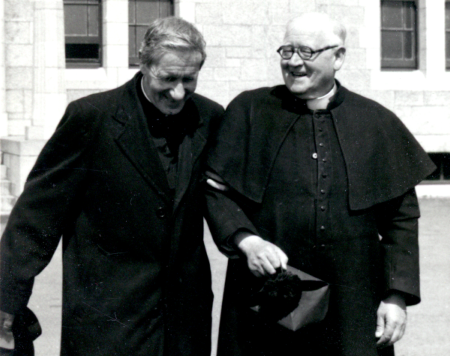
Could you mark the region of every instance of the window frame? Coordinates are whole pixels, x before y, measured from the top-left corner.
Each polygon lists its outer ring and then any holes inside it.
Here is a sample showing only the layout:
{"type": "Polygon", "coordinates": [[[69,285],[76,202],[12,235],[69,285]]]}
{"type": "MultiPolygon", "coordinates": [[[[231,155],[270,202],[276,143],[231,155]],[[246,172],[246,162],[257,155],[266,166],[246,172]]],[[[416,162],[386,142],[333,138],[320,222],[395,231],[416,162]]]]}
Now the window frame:
{"type": "Polygon", "coordinates": [[[381,70],[415,70],[419,68],[419,50],[418,15],[418,8],[417,0],[380,0],[380,48],[381,66],[381,70]],[[393,58],[383,58],[383,32],[398,32],[400,33],[411,32],[412,36],[412,59],[404,58],[399,59],[393,58]],[[402,28],[395,28],[383,27],[383,4],[388,2],[391,3],[397,2],[404,3],[414,3],[414,12],[412,22],[412,28],[410,29],[405,28],[405,24],[404,19],[401,19],[402,28]]]}
{"type": "MultiPolygon", "coordinates": [[[[129,53],[128,58],[128,64],[130,68],[135,68],[139,67],[140,63],[139,54],[138,55],[139,49],[142,39],[137,39],[137,27],[143,27],[147,28],[149,26],[149,22],[143,23],[138,23],[135,16],[135,22],[131,24],[130,17],[129,13],[128,23],[128,27],[129,31],[128,36],[129,40],[128,49],[129,53]],[[134,27],[134,36],[136,48],[137,53],[135,57],[130,55],[131,43],[131,37],[130,32],[134,27]]],[[[170,11],[169,9],[170,14],[166,16],[161,16],[161,10],[157,18],[169,17],[170,16],[174,16],[175,13],[174,8],[174,0],[128,0],[128,5],[130,10],[130,3],[133,2],[135,3],[140,1],[143,2],[151,2],[151,1],[160,3],[162,2],[169,3],[170,11]]]]}
{"type": "MultiPolygon", "coordinates": [[[[446,26],[447,22],[445,18],[445,26],[444,24],[445,30],[445,52],[446,70],[449,71],[450,69],[450,25],[448,29],[446,26]],[[449,44],[448,48],[447,44],[449,44]]],[[[444,15],[447,16],[446,12],[449,11],[450,13],[450,0],[446,0],[444,6],[445,6],[444,11],[444,15]]]]}
{"type": "Polygon", "coordinates": [[[65,32],[65,46],[73,44],[75,45],[80,44],[98,44],[98,58],[65,58],[66,68],[98,68],[102,66],[103,62],[103,42],[102,38],[103,34],[102,8],[103,2],[102,0],[93,0],[97,3],[92,2],[92,0],[63,0],[63,5],[75,5],[98,6],[98,36],[93,36],[67,35],[65,32]]]}

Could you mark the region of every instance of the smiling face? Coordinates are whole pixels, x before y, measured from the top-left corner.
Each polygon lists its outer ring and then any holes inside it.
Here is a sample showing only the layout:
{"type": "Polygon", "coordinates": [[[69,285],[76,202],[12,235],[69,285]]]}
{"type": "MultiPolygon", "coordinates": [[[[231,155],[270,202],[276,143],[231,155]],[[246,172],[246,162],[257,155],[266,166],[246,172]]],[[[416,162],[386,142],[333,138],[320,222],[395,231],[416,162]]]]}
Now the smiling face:
{"type": "Polygon", "coordinates": [[[141,65],[141,70],[143,77],[144,90],[147,96],[154,105],[163,113],[167,115],[173,115],[179,113],[183,108],[186,102],[192,95],[196,89],[198,76],[202,63],[202,56],[199,52],[173,50],[163,54],[157,62],[149,66],[141,65]]]}
{"type": "MultiPolygon", "coordinates": [[[[281,66],[283,78],[287,87],[293,94],[302,99],[313,99],[327,94],[333,88],[335,72],[340,69],[344,61],[345,55],[345,48],[339,47],[337,48],[329,49],[314,55],[311,60],[304,60],[296,53],[289,59],[281,59],[281,66]]],[[[303,46],[309,47],[315,51],[330,46],[338,45],[342,47],[343,43],[333,31],[331,25],[324,25],[323,21],[316,21],[312,18],[299,18],[289,23],[287,29],[284,40],[283,45],[296,47],[303,46]]]]}

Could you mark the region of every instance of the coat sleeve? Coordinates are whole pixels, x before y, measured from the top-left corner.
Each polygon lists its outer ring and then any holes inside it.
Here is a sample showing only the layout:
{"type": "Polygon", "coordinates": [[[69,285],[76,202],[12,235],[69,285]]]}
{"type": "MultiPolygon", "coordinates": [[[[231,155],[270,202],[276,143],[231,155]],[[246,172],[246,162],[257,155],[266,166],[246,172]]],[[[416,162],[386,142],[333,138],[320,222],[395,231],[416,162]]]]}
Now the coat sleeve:
{"type": "Polygon", "coordinates": [[[376,211],[378,230],[381,237],[382,254],[384,266],[384,290],[386,294],[393,290],[402,292],[405,296],[406,305],[411,305],[418,304],[420,300],[419,261],[418,230],[418,221],[420,214],[418,202],[414,187],[403,195],[399,197],[378,205],[376,211]]]}
{"type": "Polygon", "coordinates": [[[231,189],[225,192],[214,188],[207,184],[206,193],[206,200],[207,206],[206,219],[213,238],[220,251],[230,258],[239,258],[239,253],[237,248],[233,242],[233,238],[237,232],[246,231],[252,234],[258,235],[257,230],[239,205],[238,200],[238,193],[231,189]]]}
{"type": "Polygon", "coordinates": [[[79,203],[82,198],[87,172],[87,161],[86,156],[89,149],[89,143],[92,132],[92,118],[82,113],[77,103],[70,103],[61,121],[53,135],[44,147],[28,177],[24,190],[13,209],[1,240],[0,301],[0,309],[11,314],[15,314],[26,306],[30,297],[35,276],[41,272],[50,261],[64,231],[74,220],[79,208],[79,203]]]}

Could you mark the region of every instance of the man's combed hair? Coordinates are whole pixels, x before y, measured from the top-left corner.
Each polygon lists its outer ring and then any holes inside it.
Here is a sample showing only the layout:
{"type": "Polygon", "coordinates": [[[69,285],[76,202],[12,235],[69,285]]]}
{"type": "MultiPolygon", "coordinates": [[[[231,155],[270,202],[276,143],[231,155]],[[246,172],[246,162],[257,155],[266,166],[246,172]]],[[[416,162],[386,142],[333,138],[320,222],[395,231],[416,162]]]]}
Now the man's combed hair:
{"type": "Polygon", "coordinates": [[[163,55],[172,50],[187,51],[197,52],[201,54],[203,63],[206,57],[205,47],[206,43],[201,33],[190,23],[178,17],[168,17],[159,19],[151,23],[146,32],[139,51],[141,65],[149,66],[160,59],[163,55]]]}

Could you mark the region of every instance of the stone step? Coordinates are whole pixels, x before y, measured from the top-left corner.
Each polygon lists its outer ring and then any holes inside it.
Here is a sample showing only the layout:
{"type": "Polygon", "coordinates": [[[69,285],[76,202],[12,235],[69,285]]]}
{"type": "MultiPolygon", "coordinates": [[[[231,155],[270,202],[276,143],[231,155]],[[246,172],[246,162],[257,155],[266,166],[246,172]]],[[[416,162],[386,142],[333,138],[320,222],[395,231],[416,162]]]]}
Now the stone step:
{"type": "Polygon", "coordinates": [[[6,226],[6,224],[8,220],[9,216],[9,212],[0,212],[0,235],[2,234],[6,226]]]}
{"type": "Polygon", "coordinates": [[[2,165],[4,164],[0,165],[0,179],[2,180],[7,179],[7,169],[6,165],[2,165]]]}
{"type": "Polygon", "coordinates": [[[0,194],[1,196],[6,195],[10,195],[11,193],[11,183],[10,181],[5,179],[1,179],[0,182],[0,194]]]}
{"type": "Polygon", "coordinates": [[[0,202],[0,212],[3,213],[9,213],[13,207],[16,201],[16,197],[15,197],[11,195],[3,195],[3,193],[0,197],[1,201],[0,202]]]}

